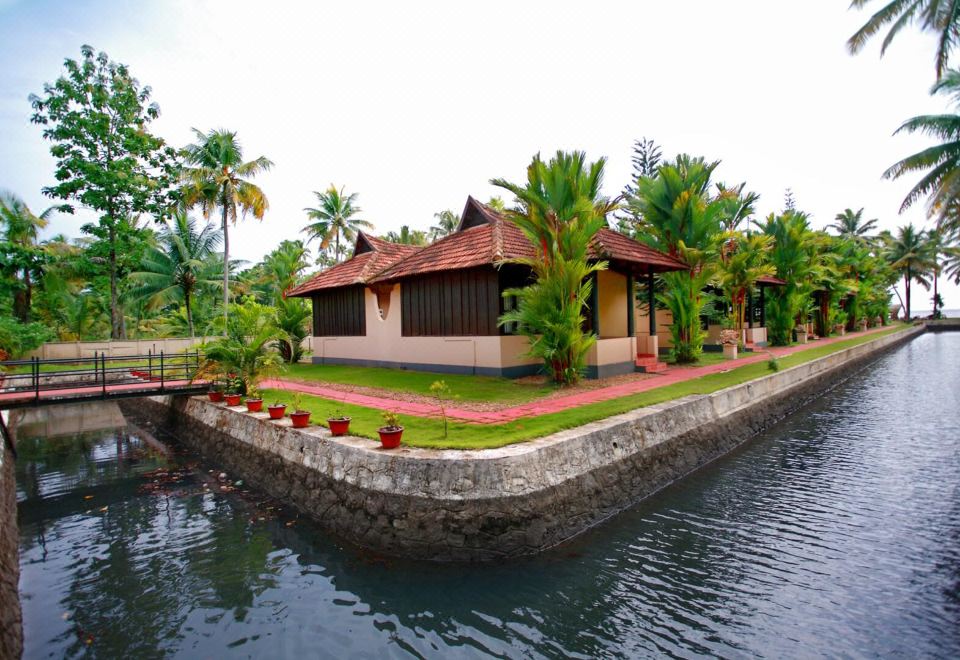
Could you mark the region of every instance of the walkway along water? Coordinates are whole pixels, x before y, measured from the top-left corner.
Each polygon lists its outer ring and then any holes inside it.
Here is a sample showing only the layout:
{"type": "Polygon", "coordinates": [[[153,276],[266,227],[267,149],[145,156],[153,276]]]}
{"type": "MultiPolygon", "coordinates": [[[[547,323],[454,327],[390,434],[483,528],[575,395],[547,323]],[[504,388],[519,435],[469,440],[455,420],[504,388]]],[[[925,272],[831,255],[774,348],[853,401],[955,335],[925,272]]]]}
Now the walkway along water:
{"type": "Polygon", "coordinates": [[[316,426],[302,432],[267,420],[265,414],[246,414],[196,398],[156,397],[138,402],[137,411],[151,414],[158,425],[166,425],[197,451],[315,518],[333,532],[364,547],[412,558],[445,561],[484,561],[539,553],[576,535],[728,451],[844,378],[880,353],[925,331],[918,325],[758,379],[706,395],[697,395],[649,406],[541,438],[496,449],[466,451],[405,448],[398,451],[382,451],[366,438],[330,438],[328,430],[316,426]]]}
{"type": "Polygon", "coordinates": [[[345,546],[316,524],[259,493],[219,464],[203,462],[134,416],[125,427],[114,413],[68,413],[68,408],[43,410],[47,421],[23,425],[17,469],[26,657],[271,657],[559,657],[960,657],[960,509],[956,495],[960,470],[960,333],[925,334],[886,354],[814,402],[755,437],[754,441],[561,547],[524,560],[480,565],[407,562],[345,546]]]}

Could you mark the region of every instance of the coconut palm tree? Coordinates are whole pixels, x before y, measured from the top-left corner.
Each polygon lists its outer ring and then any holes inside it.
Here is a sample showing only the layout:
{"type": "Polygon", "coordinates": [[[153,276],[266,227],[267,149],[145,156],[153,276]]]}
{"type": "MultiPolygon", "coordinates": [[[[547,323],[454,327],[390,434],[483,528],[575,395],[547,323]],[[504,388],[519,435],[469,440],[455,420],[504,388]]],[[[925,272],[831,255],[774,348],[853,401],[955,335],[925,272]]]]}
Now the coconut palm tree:
{"type": "Polygon", "coordinates": [[[155,307],[163,306],[183,300],[186,310],[188,329],[191,337],[195,336],[192,298],[198,290],[214,290],[219,285],[221,275],[219,261],[211,259],[222,241],[222,233],[208,222],[199,232],[195,221],[187,216],[186,212],[180,211],[173,216],[172,223],[163,227],[158,234],[158,246],[148,249],[141,264],[141,270],[130,274],[129,279],[135,284],[128,294],[136,300],[145,301],[155,307]]]}
{"type": "Polygon", "coordinates": [[[263,191],[249,180],[259,174],[270,170],[273,163],[263,155],[251,161],[243,161],[243,150],[234,132],[216,128],[205,134],[193,128],[198,141],[186,147],[183,152],[186,165],[183,169],[183,177],[186,184],[184,191],[184,202],[189,206],[200,205],[205,217],[210,217],[213,210],[219,208],[221,212],[221,229],[223,236],[223,309],[225,326],[228,317],[230,264],[229,253],[229,223],[236,223],[239,217],[244,218],[249,212],[260,221],[269,207],[269,202],[263,191]]]}
{"type": "MultiPolygon", "coordinates": [[[[910,191],[901,204],[901,213],[923,197],[928,197],[928,212],[938,217],[938,222],[944,222],[957,217],[950,212],[960,200],[960,114],[923,115],[911,118],[898,128],[895,134],[902,132],[920,132],[937,139],[939,143],[897,162],[884,173],[884,178],[895,179],[916,172],[927,172],[910,191]]],[[[940,93],[951,96],[955,106],[960,106],[960,72],[951,69],[932,89],[932,93],[940,93]]]]}
{"type": "Polygon", "coordinates": [[[422,246],[427,245],[428,241],[427,233],[422,230],[411,230],[409,226],[403,225],[398,232],[388,232],[384,237],[387,241],[400,244],[409,245],[422,246]]]}
{"type": "Polygon", "coordinates": [[[889,238],[886,250],[886,257],[892,268],[903,275],[905,288],[905,318],[909,320],[911,316],[911,284],[915,282],[927,289],[931,288],[927,276],[933,268],[933,263],[929,253],[929,245],[926,241],[923,230],[917,231],[911,222],[899,228],[896,235],[889,238]]]}
{"type": "Polygon", "coordinates": [[[876,231],[878,219],[863,220],[863,215],[864,209],[861,208],[855,212],[852,209],[848,208],[835,216],[835,222],[830,224],[825,228],[834,230],[840,237],[847,237],[860,242],[866,242],[870,235],[869,232],[876,231]]]}
{"type": "Polygon", "coordinates": [[[429,233],[430,239],[432,241],[436,240],[452,233],[455,231],[460,222],[460,216],[451,210],[448,209],[434,214],[434,218],[438,221],[436,225],[432,226],[429,233]]]}
{"type": "Polygon", "coordinates": [[[319,239],[321,249],[326,251],[332,242],[334,246],[334,259],[339,262],[342,256],[340,241],[342,235],[345,245],[354,240],[357,231],[364,229],[373,230],[373,224],[354,216],[362,211],[356,204],[358,193],[345,195],[343,186],[338,190],[332,183],[324,193],[313,191],[319,203],[317,208],[305,208],[310,223],[301,231],[308,234],[307,243],[315,239],[319,239]]]}
{"type": "Polygon", "coordinates": [[[37,245],[39,230],[47,226],[49,217],[59,208],[54,206],[48,208],[38,216],[34,215],[23,200],[9,192],[1,191],[0,197],[0,240],[3,244],[4,262],[3,270],[8,272],[13,279],[20,279],[15,289],[13,304],[13,315],[23,323],[29,322],[33,287],[33,275],[38,269],[42,260],[40,251],[37,245]]]}
{"type": "MultiPolygon", "coordinates": [[[[882,43],[881,52],[882,56],[898,33],[906,26],[917,23],[923,31],[933,32],[937,38],[937,45],[935,61],[937,79],[941,78],[948,64],[948,60],[960,34],[960,8],[956,1],[932,0],[881,0],[885,3],[848,41],[848,47],[854,55],[861,50],[868,41],[885,27],[890,27],[882,43]]],[[[851,7],[860,9],[872,0],[852,0],[851,7]]]]}
{"type": "Polygon", "coordinates": [[[601,194],[605,159],[587,164],[584,152],[559,152],[547,163],[537,153],[527,170],[527,181],[521,185],[496,178],[490,183],[514,193],[518,205],[505,213],[506,218],[516,224],[536,249],[536,257],[515,260],[531,268],[535,277],[533,284],[521,289],[507,290],[504,295],[517,295],[518,307],[500,317],[500,324],[515,323],[530,342],[529,356],[542,360],[548,374],[557,384],[573,384],[582,376],[587,353],[596,340],[595,334],[586,335],[582,328],[584,322],[583,309],[592,290],[591,274],[606,268],[605,262],[588,263],[588,251],[592,238],[606,223],[606,217],[617,205],[601,194]]]}

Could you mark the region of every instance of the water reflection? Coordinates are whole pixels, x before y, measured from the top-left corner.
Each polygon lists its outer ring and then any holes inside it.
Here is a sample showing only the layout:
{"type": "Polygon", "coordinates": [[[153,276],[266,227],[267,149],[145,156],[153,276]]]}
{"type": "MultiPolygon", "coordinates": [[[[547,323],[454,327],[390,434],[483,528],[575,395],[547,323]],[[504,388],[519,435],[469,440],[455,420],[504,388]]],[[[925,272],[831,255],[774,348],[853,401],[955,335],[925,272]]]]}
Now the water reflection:
{"type": "Polygon", "coordinates": [[[736,453],[653,497],[615,520],[540,558],[491,566],[435,566],[395,560],[342,545],[313,524],[180,449],[168,438],[143,426],[76,431],[68,438],[21,439],[18,471],[27,656],[242,657],[522,656],[549,657],[897,655],[951,657],[960,653],[960,334],[925,335],[890,355],[736,453]]]}

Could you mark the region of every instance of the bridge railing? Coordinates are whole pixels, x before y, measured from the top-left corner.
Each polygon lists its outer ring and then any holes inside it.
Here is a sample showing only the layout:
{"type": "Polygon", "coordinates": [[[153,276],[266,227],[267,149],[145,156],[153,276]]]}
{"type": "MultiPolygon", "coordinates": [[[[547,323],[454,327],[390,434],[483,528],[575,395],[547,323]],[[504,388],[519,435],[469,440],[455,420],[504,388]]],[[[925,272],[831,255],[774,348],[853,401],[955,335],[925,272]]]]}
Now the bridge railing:
{"type": "Polygon", "coordinates": [[[120,356],[109,356],[103,352],[90,358],[43,359],[35,358],[0,362],[0,394],[31,393],[39,400],[43,393],[55,390],[62,391],[89,391],[99,389],[105,397],[109,390],[151,389],[163,392],[168,385],[181,385],[194,380],[203,360],[202,353],[198,350],[175,353],[151,352],[142,355],[120,356]]]}

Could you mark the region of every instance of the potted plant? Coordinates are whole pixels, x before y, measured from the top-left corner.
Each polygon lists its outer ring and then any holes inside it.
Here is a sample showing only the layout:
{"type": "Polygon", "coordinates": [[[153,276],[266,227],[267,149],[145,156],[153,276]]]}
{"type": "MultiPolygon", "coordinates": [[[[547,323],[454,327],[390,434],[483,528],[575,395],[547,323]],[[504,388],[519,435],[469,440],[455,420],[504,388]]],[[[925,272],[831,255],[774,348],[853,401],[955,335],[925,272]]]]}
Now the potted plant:
{"type": "Polygon", "coordinates": [[[380,438],[383,449],[392,449],[399,446],[404,428],[399,422],[399,417],[396,413],[389,411],[384,411],[382,414],[384,425],[377,430],[380,438]]]}
{"type": "Polygon", "coordinates": [[[806,344],[808,340],[808,334],[807,329],[805,325],[797,325],[795,328],[796,338],[797,336],[797,342],[801,344],[806,344]]]}
{"type": "Polygon", "coordinates": [[[263,403],[262,399],[257,390],[249,387],[245,401],[248,412],[261,412],[263,403]]]}
{"type": "Polygon", "coordinates": [[[736,329],[730,328],[726,328],[720,331],[720,343],[722,344],[724,357],[728,359],[737,359],[738,350],[740,342],[740,334],[736,329]]]}
{"type": "Polygon", "coordinates": [[[208,392],[208,397],[211,402],[219,403],[224,401],[224,395],[223,386],[218,384],[213,384],[210,388],[208,392]]]}
{"type": "Polygon", "coordinates": [[[286,405],[278,401],[268,407],[269,418],[274,420],[278,420],[283,418],[285,414],[286,409],[286,405]]]}
{"type": "Polygon", "coordinates": [[[227,406],[239,406],[241,403],[242,396],[240,393],[231,391],[224,394],[224,398],[227,406]]]}
{"type": "Polygon", "coordinates": [[[294,409],[289,415],[294,428],[305,428],[309,425],[310,411],[301,409],[301,396],[299,392],[294,394],[293,405],[294,409]]]}
{"type": "Polygon", "coordinates": [[[351,417],[343,415],[342,410],[338,409],[327,420],[328,425],[332,435],[335,436],[341,436],[346,435],[349,431],[349,426],[351,421],[351,417]]]}

